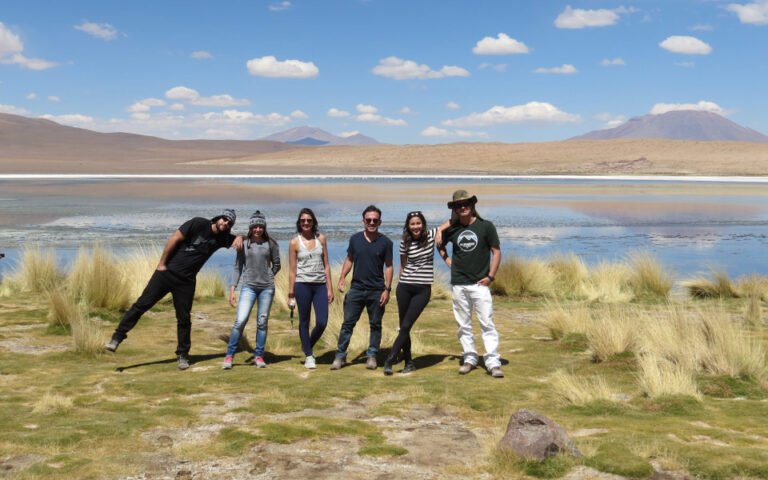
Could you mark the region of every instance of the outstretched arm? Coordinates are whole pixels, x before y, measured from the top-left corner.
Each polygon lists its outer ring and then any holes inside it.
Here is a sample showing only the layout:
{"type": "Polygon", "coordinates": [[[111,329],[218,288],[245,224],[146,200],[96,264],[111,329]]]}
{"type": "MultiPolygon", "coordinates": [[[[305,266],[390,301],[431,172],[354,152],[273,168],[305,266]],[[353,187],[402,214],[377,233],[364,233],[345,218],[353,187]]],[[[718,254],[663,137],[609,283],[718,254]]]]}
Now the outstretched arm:
{"type": "Polygon", "coordinates": [[[185,238],[180,230],[176,230],[168,239],[165,245],[156,269],[158,271],[167,271],[166,263],[168,258],[185,238]]]}

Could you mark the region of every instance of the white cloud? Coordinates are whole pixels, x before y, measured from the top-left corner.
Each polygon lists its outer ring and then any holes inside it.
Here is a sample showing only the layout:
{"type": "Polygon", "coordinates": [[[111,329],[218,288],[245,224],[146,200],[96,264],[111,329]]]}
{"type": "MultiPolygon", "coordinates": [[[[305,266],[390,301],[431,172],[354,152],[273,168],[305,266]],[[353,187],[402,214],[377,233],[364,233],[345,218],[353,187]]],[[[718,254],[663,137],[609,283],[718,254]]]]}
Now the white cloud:
{"type": "Polygon", "coordinates": [[[491,69],[498,72],[504,72],[507,70],[508,66],[507,64],[498,64],[483,62],[485,63],[480,64],[479,68],[480,70],[491,69]]]}
{"type": "Polygon", "coordinates": [[[728,4],[725,8],[729,11],[734,13],[738,16],[741,23],[757,25],[768,25],[768,0],[758,0],[751,3],[745,4],[728,4]]]}
{"type": "Polygon", "coordinates": [[[19,36],[14,33],[10,30],[0,21],[0,64],[14,64],[30,70],[45,70],[57,66],[56,62],[40,59],[28,58],[23,55],[24,46],[19,36]]]}
{"type": "Polygon", "coordinates": [[[420,80],[429,79],[436,79],[448,77],[466,77],[471,75],[466,69],[456,66],[444,66],[439,70],[434,70],[426,64],[418,64],[414,61],[401,59],[395,56],[391,56],[380,60],[379,64],[371,70],[376,75],[399,80],[409,80],[416,79],[420,80]]]}
{"type": "Polygon", "coordinates": [[[291,60],[279,61],[275,56],[263,56],[265,57],[251,59],[246,64],[248,70],[251,75],[272,78],[295,78],[299,79],[314,78],[319,75],[319,70],[313,62],[305,62],[297,60],[291,60]]]}
{"type": "Polygon", "coordinates": [[[300,110],[294,110],[290,115],[291,117],[299,119],[305,119],[309,118],[307,114],[304,112],[300,110]]]}
{"type": "Polygon", "coordinates": [[[95,122],[92,117],[80,114],[75,114],[53,115],[46,114],[41,116],[40,118],[44,118],[61,124],[73,126],[78,126],[89,125],[95,122]]]}
{"type": "Polygon", "coordinates": [[[559,67],[555,67],[547,68],[541,67],[534,70],[534,73],[545,74],[557,74],[568,75],[577,73],[577,69],[572,65],[568,64],[564,64],[559,67]]]}
{"type": "Polygon", "coordinates": [[[365,114],[374,114],[378,112],[378,108],[374,106],[370,105],[363,104],[359,104],[355,106],[358,113],[365,114]]]}
{"type": "Polygon", "coordinates": [[[530,102],[524,105],[518,105],[509,107],[503,106],[495,106],[484,112],[471,114],[457,119],[445,121],[441,123],[446,126],[462,127],[469,126],[486,126],[510,123],[533,122],[545,122],[549,123],[576,122],[580,120],[579,115],[570,114],[562,111],[550,103],[542,102],[530,102]]]}
{"type": "Polygon", "coordinates": [[[209,112],[202,115],[205,120],[227,124],[256,124],[279,127],[288,124],[291,120],[290,116],[286,116],[276,113],[271,113],[266,115],[256,114],[247,111],[229,110],[225,110],[221,112],[209,112]]]}
{"type": "Polygon", "coordinates": [[[350,112],[337,109],[338,108],[332,108],[327,111],[327,116],[333,118],[339,118],[348,117],[350,116],[350,112]]]}
{"type": "Polygon", "coordinates": [[[0,58],[0,63],[5,64],[15,64],[27,69],[39,71],[40,70],[46,70],[58,66],[58,63],[42,59],[29,58],[21,54],[14,54],[9,57],[0,58]]]}
{"type": "Polygon", "coordinates": [[[690,27],[690,30],[695,31],[711,31],[715,28],[711,25],[707,24],[697,24],[690,27]]]}
{"type": "Polygon", "coordinates": [[[728,113],[721,107],[714,102],[702,100],[694,104],[678,104],[658,103],[654,105],[649,113],[653,115],[661,114],[673,111],[690,110],[703,111],[715,113],[724,116],[728,113]]]}
{"type": "Polygon", "coordinates": [[[601,65],[604,66],[625,66],[625,62],[621,57],[617,57],[612,59],[606,58],[601,61],[601,65]]]}
{"type": "Polygon", "coordinates": [[[222,129],[213,128],[205,130],[206,136],[210,138],[237,138],[239,134],[235,131],[222,129]]]}
{"type": "Polygon", "coordinates": [[[412,114],[413,112],[411,108],[407,106],[404,106],[399,110],[401,114],[408,115],[412,114]]]}
{"type": "Polygon", "coordinates": [[[34,92],[30,92],[26,97],[27,100],[36,100],[37,98],[37,94],[34,92]]]}
{"type": "Polygon", "coordinates": [[[291,1],[285,0],[270,5],[269,8],[270,11],[283,11],[288,9],[292,6],[291,1]]]}
{"type": "Polygon", "coordinates": [[[457,103],[453,101],[451,101],[446,104],[446,108],[450,110],[457,110],[461,108],[461,106],[457,103]]]}
{"type": "Polygon", "coordinates": [[[181,103],[174,103],[168,107],[168,110],[173,111],[184,111],[185,109],[185,105],[181,103]]]}
{"type": "Polygon", "coordinates": [[[594,117],[603,122],[602,128],[605,129],[614,128],[623,124],[627,121],[627,117],[623,115],[615,115],[608,113],[599,113],[594,117]]]}
{"type": "Polygon", "coordinates": [[[686,36],[670,36],[659,44],[660,47],[673,53],[693,55],[708,55],[712,50],[711,46],[696,37],[686,36]]]}
{"type": "Polygon", "coordinates": [[[523,43],[511,37],[504,33],[499,33],[496,38],[490,37],[485,37],[478,42],[472,51],[478,55],[503,55],[526,54],[530,52],[529,48],[523,43]]]}
{"type": "Polygon", "coordinates": [[[48,100],[52,102],[59,102],[61,101],[60,97],[52,95],[51,95],[47,97],[48,100]]]}
{"type": "Polygon", "coordinates": [[[14,33],[4,26],[4,24],[0,21],[0,57],[11,54],[21,53],[24,49],[23,44],[19,36],[14,33]]]}
{"type": "Polygon", "coordinates": [[[360,132],[358,131],[346,131],[338,134],[339,137],[345,138],[352,137],[352,136],[360,134],[360,132]]]}
{"type": "Polygon", "coordinates": [[[431,126],[421,131],[421,135],[425,137],[431,137],[448,138],[452,137],[457,138],[488,138],[487,132],[483,132],[462,130],[453,130],[453,131],[433,126],[431,126]]]}
{"type": "Polygon", "coordinates": [[[213,55],[209,52],[204,50],[198,50],[198,51],[191,52],[190,57],[194,59],[212,59],[213,55]]]}
{"type": "Polygon", "coordinates": [[[153,98],[147,98],[136,102],[127,108],[126,111],[132,113],[140,113],[149,112],[152,107],[163,106],[167,103],[161,99],[153,98]]]}
{"type": "Polygon", "coordinates": [[[19,115],[24,115],[28,113],[28,111],[22,107],[18,107],[11,105],[4,104],[0,104],[0,113],[3,113],[19,115]]]}
{"type": "Polygon", "coordinates": [[[200,96],[199,92],[193,89],[183,86],[178,86],[172,88],[165,92],[165,97],[170,100],[187,103],[196,106],[219,107],[226,107],[247,105],[251,102],[245,99],[237,99],[227,94],[215,95],[207,97],[200,96]]]}
{"type": "Polygon", "coordinates": [[[118,31],[110,23],[97,23],[84,21],[80,24],[73,27],[78,30],[100,39],[109,41],[117,38],[118,31]]]}
{"type": "Polygon", "coordinates": [[[557,28],[566,29],[579,29],[593,27],[602,27],[614,25],[618,22],[621,13],[629,13],[630,11],[624,8],[612,9],[600,9],[594,10],[574,9],[569,5],[559,14],[554,23],[557,28]]]}

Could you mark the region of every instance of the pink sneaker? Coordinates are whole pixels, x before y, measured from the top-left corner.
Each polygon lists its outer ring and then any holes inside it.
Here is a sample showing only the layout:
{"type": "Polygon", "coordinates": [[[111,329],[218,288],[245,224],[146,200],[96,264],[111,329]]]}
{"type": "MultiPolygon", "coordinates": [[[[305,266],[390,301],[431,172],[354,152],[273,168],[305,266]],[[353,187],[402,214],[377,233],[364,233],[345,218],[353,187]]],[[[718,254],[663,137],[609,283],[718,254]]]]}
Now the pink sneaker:
{"type": "Polygon", "coordinates": [[[266,368],[267,364],[261,356],[256,356],[258,357],[255,357],[253,362],[256,367],[259,368],[266,368]]]}
{"type": "Polygon", "coordinates": [[[230,355],[225,357],[222,367],[224,369],[230,369],[232,368],[233,356],[230,355]]]}

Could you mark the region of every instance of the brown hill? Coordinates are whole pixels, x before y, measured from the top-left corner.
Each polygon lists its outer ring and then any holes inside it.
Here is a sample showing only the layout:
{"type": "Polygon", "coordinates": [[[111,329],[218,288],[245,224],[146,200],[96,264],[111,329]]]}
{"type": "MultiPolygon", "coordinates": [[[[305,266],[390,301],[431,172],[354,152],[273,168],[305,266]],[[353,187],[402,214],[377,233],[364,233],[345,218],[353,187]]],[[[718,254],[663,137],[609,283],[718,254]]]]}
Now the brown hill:
{"type": "Polygon", "coordinates": [[[306,147],[266,141],[217,141],[205,140],[173,141],[152,137],[121,133],[100,133],[59,125],[53,122],[10,115],[0,115],[0,173],[145,174],[338,174],[492,175],[531,175],[554,174],[598,175],[763,175],[768,169],[768,144],[741,142],[628,139],[509,144],[497,143],[465,143],[434,145],[390,145],[306,147]]]}

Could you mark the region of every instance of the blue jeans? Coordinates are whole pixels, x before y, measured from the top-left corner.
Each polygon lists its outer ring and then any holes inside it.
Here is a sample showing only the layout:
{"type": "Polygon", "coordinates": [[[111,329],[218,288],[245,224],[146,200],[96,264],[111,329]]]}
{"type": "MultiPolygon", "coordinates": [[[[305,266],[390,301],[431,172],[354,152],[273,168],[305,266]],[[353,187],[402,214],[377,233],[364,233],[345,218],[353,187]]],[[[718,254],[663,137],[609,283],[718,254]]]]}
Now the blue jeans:
{"type": "Polygon", "coordinates": [[[237,310],[236,319],[231,331],[226,356],[234,355],[238,345],[240,338],[247,323],[254,303],[258,303],[257,312],[257,320],[256,343],[254,352],[254,356],[263,356],[266,342],[268,326],[268,319],[271,306],[275,291],[274,287],[268,288],[255,288],[244,286],[241,289],[237,310]]]}
{"type": "Polygon", "coordinates": [[[345,359],[347,350],[352,336],[353,330],[361,315],[364,307],[366,308],[369,320],[370,329],[369,346],[367,353],[367,357],[376,357],[379,351],[382,334],[382,319],[386,308],[380,305],[381,290],[366,290],[351,288],[344,298],[344,320],[339,335],[336,358],[345,359]]]}

